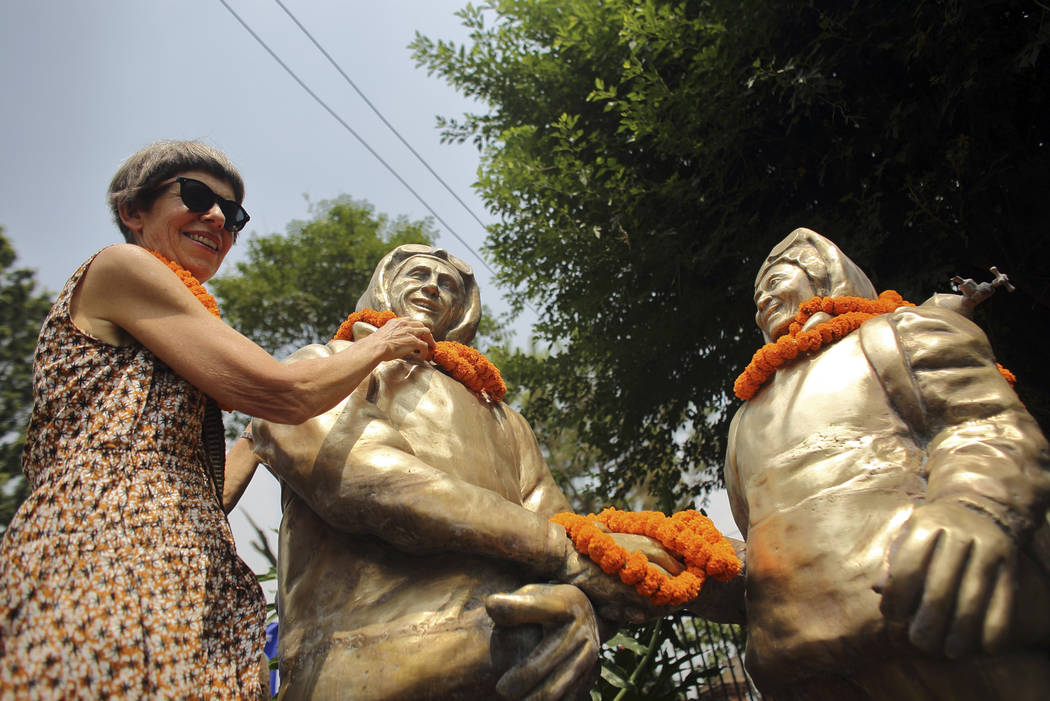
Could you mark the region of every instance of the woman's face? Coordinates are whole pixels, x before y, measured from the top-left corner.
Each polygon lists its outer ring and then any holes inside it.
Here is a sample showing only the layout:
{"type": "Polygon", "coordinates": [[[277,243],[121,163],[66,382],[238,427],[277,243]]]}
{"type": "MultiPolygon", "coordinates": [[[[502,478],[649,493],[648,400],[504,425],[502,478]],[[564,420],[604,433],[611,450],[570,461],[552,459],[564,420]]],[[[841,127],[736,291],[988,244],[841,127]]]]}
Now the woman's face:
{"type": "Polygon", "coordinates": [[[798,313],[802,304],[817,294],[812,283],[804,270],[795,264],[787,262],[780,262],[771,266],[763,277],[756,289],[755,302],[757,310],[755,319],[758,326],[771,341],[787,332],[790,323],[798,313]]]}
{"type": "MultiPolygon", "coordinates": [[[[129,214],[121,213],[122,220],[131,229],[138,244],[159,253],[185,268],[201,282],[208,280],[216,273],[233,243],[234,235],[224,228],[225,218],[217,203],[204,213],[190,211],[180,197],[181,184],[175,182],[173,175],[160,189],[160,194],[147,211],[129,214]]],[[[177,174],[204,183],[216,194],[225,199],[234,199],[232,186],[208,172],[193,170],[177,174]]]]}

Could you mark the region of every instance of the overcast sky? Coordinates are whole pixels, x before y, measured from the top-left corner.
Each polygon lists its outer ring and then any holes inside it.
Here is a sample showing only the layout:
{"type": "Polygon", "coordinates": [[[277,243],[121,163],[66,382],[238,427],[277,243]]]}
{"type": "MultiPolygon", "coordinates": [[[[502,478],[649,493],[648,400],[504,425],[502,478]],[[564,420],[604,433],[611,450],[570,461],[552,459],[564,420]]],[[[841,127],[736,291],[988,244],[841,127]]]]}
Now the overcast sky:
{"type": "MultiPolygon", "coordinates": [[[[3,0],[0,4],[0,40],[3,128],[0,133],[0,224],[18,252],[17,266],[36,269],[40,283],[55,293],[80,263],[103,246],[122,240],[104,203],[107,184],[122,160],[147,143],[160,138],[202,139],[224,151],[240,169],[247,185],[245,207],[253,217],[245,233],[283,232],[288,221],[309,218],[306,196],[315,201],[345,194],[371,202],[379,212],[421,219],[430,213],[380,162],[295,82],[218,0],[3,0]]],[[[407,46],[417,30],[432,38],[464,40],[466,34],[454,13],[466,0],[282,0],[372,102],[484,222],[491,221],[472,189],[479,158],[473,144],[441,145],[435,118],[480,109],[414,64],[407,46]]],[[[226,0],[272,50],[409,183],[476,252],[485,238],[483,229],[396,139],[276,3],[269,0],[226,0]]],[[[267,529],[276,528],[280,518],[276,482],[261,469],[231,520],[243,557],[257,570],[264,562],[248,546],[252,535],[241,513],[242,508],[267,529]]],[[[470,262],[477,272],[484,301],[498,312],[506,308],[482,263],[438,222],[439,244],[470,262]]],[[[236,246],[226,263],[239,259],[236,246]]],[[[723,530],[736,530],[716,517],[723,530]]]]}

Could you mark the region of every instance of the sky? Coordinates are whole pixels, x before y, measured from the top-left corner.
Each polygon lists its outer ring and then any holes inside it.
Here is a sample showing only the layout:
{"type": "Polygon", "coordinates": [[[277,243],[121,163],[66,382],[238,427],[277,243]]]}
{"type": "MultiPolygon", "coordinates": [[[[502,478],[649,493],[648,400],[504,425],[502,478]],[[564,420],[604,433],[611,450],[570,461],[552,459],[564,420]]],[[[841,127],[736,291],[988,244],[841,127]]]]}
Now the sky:
{"type": "MultiPolygon", "coordinates": [[[[421,219],[432,214],[380,161],[297,83],[218,0],[3,0],[0,4],[0,93],[3,97],[0,154],[0,224],[19,255],[15,266],[35,269],[41,286],[56,293],[71,273],[95,251],[122,240],[105,203],[106,186],[123,159],[159,138],[201,139],[227,153],[246,180],[245,206],[252,218],[242,235],[284,232],[289,221],[309,218],[309,203],[345,194],[371,202],[379,213],[421,219]]],[[[414,64],[408,46],[417,31],[431,38],[465,42],[467,33],[454,14],[467,0],[281,0],[376,107],[483,222],[493,221],[472,188],[480,159],[473,144],[442,144],[435,118],[484,110],[414,64]]],[[[396,138],[276,3],[269,0],[225,0],[262,40],[425,200],[447,226],[435,221],[439,244],[468,261],[476,270],[484,302],[498,313],[508,308],[485,266],[469,249],[480,251],[486,232],[396,138]]],[[[230,520],[242,557],[258,572],[265,562],[249,545],[253,536],[245,512],[268,532],[279,527],[280,511],[278,483],[261,468],[230,520]]],[[[711,514],[727,535],[736,533],[720,496],[711,514]]],[[[227,272],[243,251],[235,247],[224,264],[227,272]]],[[[530,321],[516,323],[520,338],[530,321]]]]}

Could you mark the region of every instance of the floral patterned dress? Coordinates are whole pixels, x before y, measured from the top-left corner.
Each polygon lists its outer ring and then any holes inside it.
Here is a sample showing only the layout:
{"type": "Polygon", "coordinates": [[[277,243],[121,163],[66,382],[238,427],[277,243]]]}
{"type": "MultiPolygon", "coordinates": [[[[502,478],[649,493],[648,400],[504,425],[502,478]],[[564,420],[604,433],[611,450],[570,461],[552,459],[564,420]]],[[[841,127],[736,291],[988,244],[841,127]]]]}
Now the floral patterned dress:
{"type": "Polygon", "coordinates": [[[89,265],[90,259],[69,280],[42,326],[35,358],[35,402],[22,463],[32,492],[13,519],[0,544],[0,699],[57,698],[254,699],[261,695],[259,662],[264,643],[264,598],[255,577],[238,556],[215,489],[200,460],[201,426],[206,397],[139,344],[115,347],[83,333],[72,322],[69,310],[71,295],[89,265]]]}

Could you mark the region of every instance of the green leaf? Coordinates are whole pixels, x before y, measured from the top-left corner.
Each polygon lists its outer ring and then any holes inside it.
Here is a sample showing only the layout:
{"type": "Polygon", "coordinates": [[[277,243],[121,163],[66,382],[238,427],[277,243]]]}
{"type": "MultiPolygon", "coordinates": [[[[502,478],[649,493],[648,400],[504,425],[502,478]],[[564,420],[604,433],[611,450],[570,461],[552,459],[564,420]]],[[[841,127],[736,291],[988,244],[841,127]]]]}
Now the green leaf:
{"type": "Polygon", "coordinates": [[[621,647],[628,649],[639,655],[644,655],[646,652],[646,646],[642,645],[638,640],[621,632],[619,632],[605,642],[605,645],[612,648],[621,647]]]}
{"type": "Polygon", "coordinates": [[[611,664],[608,664],[603,661],[601,668],[601,678],[616,688],[624,689],[627,688],[634,688],[629,679],[629,675],[623,670],[611,664]]]}

